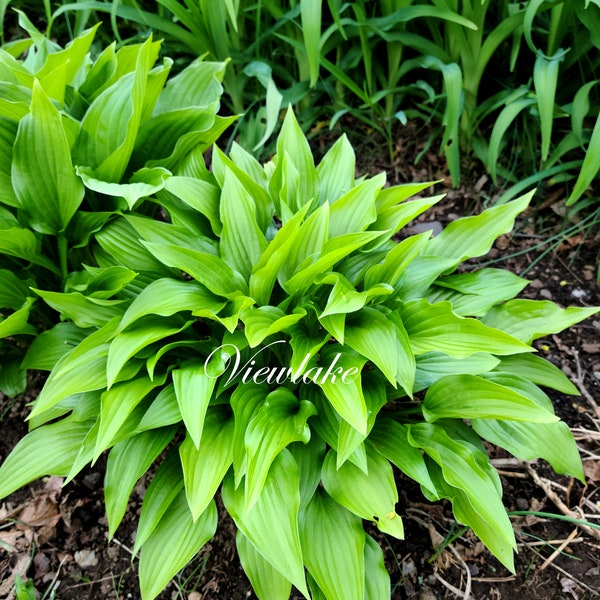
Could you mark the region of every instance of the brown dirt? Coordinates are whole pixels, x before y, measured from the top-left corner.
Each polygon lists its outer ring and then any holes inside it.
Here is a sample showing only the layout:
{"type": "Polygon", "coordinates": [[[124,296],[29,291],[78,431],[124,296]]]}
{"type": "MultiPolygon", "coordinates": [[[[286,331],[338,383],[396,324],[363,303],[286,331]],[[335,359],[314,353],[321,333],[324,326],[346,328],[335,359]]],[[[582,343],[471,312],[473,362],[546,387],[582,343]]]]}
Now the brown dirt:
{"type": "MultiPolygon", "coordinates": [[[[397,510],[405,519],[406,541],[398,541],[369,530],[382,544],[391,576],[393,600],[412,599],[427,600],[464,597],[469,573],[472,599],[509,600],[519,596],[532,600],[589,599],[600,595],[600,538],[566,521],[533,517],[512,517],[519,545],[515,576],[505,570],[469,532],[460,532],[447,503],[426,503],[415,483],[397,475],[400,498],[397,510]],[[434,549],[457,532],[462,534],[444,549],[434,549]],[[559,546],[563,552],[547,560],[559,546]]],[[[64,600],[140,598],[136,578],[137,563],[130,554],[147,479],[143,478],[135,489],[128,512],[113,541],[108,542],[103,504],[102,459],[61,490],[55,478],[35,483],[9,497],[0,507],[0,598],[9,596],[7,583],[15,570],[33,579],[39,596],[64,600]],[[15,548],[8,551],[2,542],[15,548]]],[[[509,510],[531,510],[562,514],[568,510],[589,521],[600,523],[600,414],[594,412],[594,403],[600,403],[600,316],[556,336],[538,341],[538,350],[576,381],[583,395],[577,398],[551,393],[558,414],[571,426],[578,440],[588,477],[587,485],[554,474],[544,462],[522,463],[491,447],[490,451],[502,475],[505,502],[509,510]]],[[[523,297],[552,300],[562,305],[600,305],[600,292],[594,280],[598,261],[598,229],[593,235],[575,231],[539,259],[548,246],[536,247],[541,238],[563,230],[560,190],[546,190],[538,205],[543,208],[526,212],[512,235],[499,239],[488,258],[532,280],[523,297]]],[[[478,211],[498,194],[480,168],[466,168],[467,177],[460,190],[450,190],[443,161],[430,149],[416,166],[412,160],[423,147],[424,132],[406,129],[399,131],[397,159],[391,164],[370,146],[358,147],[359,173],[387,170],[390,183],[442,179],[435,192],[448,191],[447,198],[421,219],[446,224],[461,214],[478,211]]],[[[216,536],[160,596],[161,600],[172,599],[240,600],[255,597],[235,555],[234,525],[221,508],[220,526],[216,536]]],[[[0,396],[1,431],[0,460],[5,457],[27,430],[23,421],[32,392],[11,405],[8,399],[0,396]]],[[[327,149],[331,138],[323,134],[313,143],[317,152],[327,149]]],[[[40,389],[41,378],[32,379],[30,390],[40,389]]]]}

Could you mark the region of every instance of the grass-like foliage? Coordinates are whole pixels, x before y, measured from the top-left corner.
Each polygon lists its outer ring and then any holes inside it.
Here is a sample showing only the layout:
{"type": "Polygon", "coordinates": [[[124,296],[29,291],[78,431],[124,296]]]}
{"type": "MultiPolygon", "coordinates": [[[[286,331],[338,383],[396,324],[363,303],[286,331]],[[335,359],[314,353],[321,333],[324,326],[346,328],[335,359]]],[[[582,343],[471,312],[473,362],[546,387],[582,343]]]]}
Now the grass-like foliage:
{"type": "MultiPolygon", "coordinates": [[[[91,60],[89,53],[97,27],[86,31],[63,49],[50,41],[21,12],[19,21],[31,37],[0,47],[0,356],[0,390],[11,396],[24,390],[26,382],[25,368],[42,368],[53,359],[43,352],[48,337],[59,335],[72,342],[81,339],[78,328],[92,327],[119,313],[118,303],[108,298],[136,277],[129,263],[99,272],[89,248],[94,233],[121,211],[136,209],[142,198],[164,188],[173,168],[193,154],[207,149],[234,119],[217,116],[225,63],[193,62],[165,87],[172,63],[168,58],[155,66],[161,44],[150,40],[116,50],[113,43],[91,60]],[[39,338],[37,345],[42,351],[22,364],[23,350],[36,335],[58,321],[57,309],[65,320],[55,332],[39,338]],[[55,305],[57,292],[66,292],[55,305]]],[[[160,208],[146,202],[143,213],[152,215],[160,208]]]]}
{"type": "MultiPolygon", "coordinates": [[[[498,236],[511,230],[516,216],[527,207],[530,195],[455,222],[433,239],[428,232],[395,241],[404,226],[442,198],[409,199],[428,184],[384,188],[385,176],[356,179],[353,149],[345,138],[338,139],[317,167],[291,110],[278,137],[276,157],[264,166],[235,144],[229,157],[215,148],[210,172],[197,153],[172,164],[159,190],[144,188],[142,206],[160,204],[160,219],[126,210],[101,223],[90,244],[95,283],[118,273],[131,273],[119,286],[80,285],[75,304],[72,291],[40,293],[78,333],[78,341],[68,344],[59,324],[31,347],[26,359],[51,372],[30,413],[31,430],[0,467],[0,498],[42,475],[55,474],[71,480],[88,464],[109,450],[104,486],[110,536],[116,532],[137,479],[159,462],[144,499],[136,540],[142,598],[152,600],[213,536],[219,523],[215,500],[218,494],[238,527],[237,546],[242,564],[259,598],[287,599],[293,584],[306,598],[381,599],[390,596],[390,583],[380,546],[363,529],[363,520],[372,521],[383,533],[402,538],[403,527],[394,475],[395,467],[418,482],[428,500],[450,499],[457,519],[470,526],[502,563],[512,570],[515,538],[504,506],[500,478],[490,463],[482,440],[489,440],[522,459],[545,458],[558,472],[584,479],[580,458],[568,427],[555,416],[550,399],[537,384],[574,394],[577,390],[556,367],[534,354],[532,339],[559,331],[597,312],[597,308],[561,308],[550,302],[513,299],[528,282],[506,271],[494,269],[454,274],[464,260],[485,254],[498,236]]],[[[29,121],[45,123],[57,112],[35,83],[29,121]]],[[[64,162],[54,161],[74,183],[78,181],[66,151],[64,162]]],[[[119,169],[120,162],[103,158],[100,169],[119,169]]],[[[79,168],[79,176],[89,186],[94,174],[79,168]]],[[[73,199],[55,199],[56,214],[73,199]]],[[[139,169],[159,169],[140,159],[139,169]]],[[[172,109],[179,94],[163,105],[172,109]]]]}

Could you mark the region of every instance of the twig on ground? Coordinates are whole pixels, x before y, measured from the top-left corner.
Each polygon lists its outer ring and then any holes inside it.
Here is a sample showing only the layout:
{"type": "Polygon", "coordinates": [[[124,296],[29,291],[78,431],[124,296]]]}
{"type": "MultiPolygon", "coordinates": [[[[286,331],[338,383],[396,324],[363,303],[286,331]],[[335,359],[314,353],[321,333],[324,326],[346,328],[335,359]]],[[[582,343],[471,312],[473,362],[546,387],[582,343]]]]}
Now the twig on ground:
{"type": "Polygon", "coordinates": [[[571,533],[553,552],[544,562],[540,568],[540,572],[541,571],[545,570],[555,559],[575,538],[578,532],[578,528],[575,528],[571,533]]]}
{"type": "MultiPolygon", "coordinates": [[[[577,369],[577,377],[572,379],[582,394],[594,410],[596,417],[600,420],[600,406],[596,402],[585,386],[584,382],[585,376],[579,357],[579,353],[577,349],[572,349],[577,369]]],[[[599,426],[595,423],[597,428],[599,426]]]]}

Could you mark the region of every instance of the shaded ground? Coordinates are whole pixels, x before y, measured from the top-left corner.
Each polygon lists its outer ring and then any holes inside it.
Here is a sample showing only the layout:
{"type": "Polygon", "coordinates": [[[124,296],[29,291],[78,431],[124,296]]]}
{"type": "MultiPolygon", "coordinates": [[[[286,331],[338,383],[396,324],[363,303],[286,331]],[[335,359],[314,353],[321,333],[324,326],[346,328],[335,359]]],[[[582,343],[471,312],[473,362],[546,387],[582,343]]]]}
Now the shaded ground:
{"type": "MultiPolygon", "coordinates": [[[[519,596],[532,600],[593,598],[600,595],[600,530],[578,527],[568,521],[527,516],[512,517],[519,544],[515,576],[499,564],[470,533],[457,527],[447,503],[427,504],[415,483],[398,476],[400,500],[396,511],[405,519],[406,541],[397,541],[370,530],[384,547],[395,599],[426,600],[469,597],[479,599],[507,600],[519,596]]],[[[134,492],[130,508],[113,541],[107,542],[102,485],[104,463],[100,461],[63,489],[56,477],[36,483],[14,494],[0,505],[0,598],[11,597],[13,572],[32,579],[39,597],[69,600],[95,598],[108,599],[139,598],[136,576],[137,561],[130,561],[136,523],[147,481],[142,479],[134,492]]],[[[490,446],[490,456],[501,473],[505,492],[504,500],[509,511],[535,511],[574,516],[600,525],[600,349],[600,316],[559,335],[537,341],[538,350],[572,378],[583,394],[577,398],[550,392],[558,413],[571,427],[581,450],[587,477],[587,485],[554,474],[543,462],[523,463],[490,446]]],[[[539,211],[531,210],[522,217],[513,235],[500,238],[488,258],[532,280],[522,297],[553,300],[561,305],[600,305],[600,292],[594,281],[598,256],[598,232],[587,235],[574,227],[550,252],[539,240],[564,229],[561,216],[561,190],[547,190],[539,211]]],[[[459,215],[478,211],[497,194],[479,167],[469,174],[461,190],[450,190],[445,183],[443,163],[433,151],[427,151],[415,167],[411,159],[423,148],[423,133],[408,131],[398,137],[398,157],[392,164],[368,146],[358,149],[358,173],[388,171],[390,183],[443,179],[434,192],[448,191],[447,198],[421,218],[417,227],[445,225],[459,215]]],[[[229,600],[255,598],[235,554],[234,526],[223,510],[218,533],[195,560],[162,594],[160,599],[229,600]]],[[[4,458],[24,434],[27,396],[14,402],[0,396],[0,459],[4,458]]],[[[314,142],[317,153],[330,145],[327,135],[314,142]]],[[[38,390],[43,380],[34,378],[29,389],[38,390]]]]}

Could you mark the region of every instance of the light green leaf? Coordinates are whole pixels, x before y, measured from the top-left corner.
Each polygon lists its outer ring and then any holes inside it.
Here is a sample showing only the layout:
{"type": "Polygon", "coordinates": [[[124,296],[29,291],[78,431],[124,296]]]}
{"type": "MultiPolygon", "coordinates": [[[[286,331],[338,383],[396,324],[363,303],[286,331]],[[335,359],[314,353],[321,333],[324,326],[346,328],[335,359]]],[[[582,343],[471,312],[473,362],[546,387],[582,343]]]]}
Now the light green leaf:
{"type": "Polygon", "coordinates": [[[291,454],[285,448],[275,459],[269,470],[261,493],[252,509],[246,512],[248,502],[242,487],[235,489],[232,475],[225,478],[222,490],[222,498],[227,510],[234,520],[238,528],[265,559],[298,589],[306,598],[310,598],[305,581],[303,557],[298,526],[298,515],[300,498],[298,468],[291,454]]]}
{"type": "Polygon", "coordinates": [[[252,272],[254,266],[259,260],[267,246],[267,242],[256,221],[256,208],[253,198],[231,170],[227,170],[221,193],[220,208],[220,215],[222,226],[220,245],[220,252],[223,259],[229,266],[238,271],[247,279],[252,272]]]}
{"type": "Polygon", "coordinates": [[[488,252],[496,238],[512,230],[516,216],[526,209],[534,193],[532,191],[517,199],[500,206],[494,206],[475,216],[465,217],[452,222],[438,235],[429,241],[424,251],[424,254],[453,259],[458,263],[470,258],[484,255],[488,252]]]}
{"type": "Polygon", "coordinates": [[[404,531],[402,521],[395,511],[395,505],[398,501],[398,495],[391,465],[385,457],[372,447],[367,445],[367,474],[350,462],[346,462],[337,469],[337,455],[332,449],[327,455],[323,464],[322,477],[323,486],[327,492],[336,502],[363,519],[375,521],[379,530],[400,539],[404,539],[404,531]]]}
{"type": "Polygon", "coordinates": [[[438,380],[428,389],[422,406],[425,419],[430,422],[445,418],[469,419],[474,418],[511,419],[509,420],[549,423],[558,421],[558,417],[541,406],[533,399],[503,385],[472,375],[447,375],[438,380]]]}
{"type": "Polygon", "coordinates": [[[0,467],[0,498],[4,498],[13,492],[34,480],[46,475],[66,476],[78,452],[82,442],[93,423],[87,422],[78,422],[70,417],[60,421],[37,428],[25,435],[18,443],[0,467]]]}
{"type": "Polygon", "coordinates": [[[181,491],[166,511],[142,547],[140,555],[139,574],[141,594],[143,600],[153,600],[167,585],[180,569],[184,567],[215,534],[218,520],[216,505],[213,501],[200,518],[194,521],[190,512],[184,492],[181,491]],[[175,538],[178,544],[172,543],[175,538]]]}
{"type": "Polygon", "coordinates": [[[109,532],[109,538],[112,538],[126,511],[129,497],[137,481],[146,471],[174,436],[176,430],[172,428],[164,428],[138,434],[117,444],[109,453],[104,481],[104,493],[109,532]]]}
{"type": "Polygon", "coordinates": [[[355,172],[355,155],[352,147],[345,134],[339,138],[327,152],[317,167],[317,173],[319,180],[319,190],[318,199],[320,204],[328,203],[332,204],[339,198],[351,190],[354,184],[355,172]]]}
{"type": "Polygon", "coordinates": [[[365,535],[360,518],[338,504],[322,490],[318,490],[300,517],[301,524],[300,531],[304,559],[308,570],[328,600],[339,598],[346,600],[364,600],[365,584],[365,564],[364,557],[365,535]]]}
{"type": "Polygon", "coordinates": [[[234,421],[228,408],[217,406],[207,411],[204,421],[199,446],[196,445],[189,434],[180,446],[179,450],[184,478],[187,501],[194,519],[199,518],[213,498],[232,462],[233,456],[232,442],[234,430],[234,421]]]}
{"type": "Polygon", "coordinates": [[[34,83],[31,105],[31,112],[20,121],[13,151],[12,176],[12,184],[21,207],[26,212],[28,221],[33,229],[42,233],[55,234],[64,231],[84,197],[84,186],[74,173],[69,144],[59,113],[38,83],[34,83]]]}
{"type": "Polygon", "coordinates": [[[166,180],[171,176],[170,172],[162,167],[148,168],[143,168],[133,173],[128,183],[114,183],[102,180],[98,178],[92,168],[84,166],[79,166],[76,171],[87,188],[105,195],[125,198],[128,208],[132,210],[140,198],[148,197],[156,193],[165,187],[166,180]]]}
{"type": "Polygon", "coordinates": [[[118,331],[122,331],[139,319],[148,315],[158,315],[164,317],[169,317],[178,312],[185,311],[195,312],[201,310],[209,310],[217,313],[225,306],[225,302],[221,301],[202,286],[194,281],[181,281],[169,278],[161,278],[153,281],[135,298],[123,316],[119,325],[118,331]]]}
{"type": "Polygon", "coordinates": [[[219,257],[205,252],[199,252],[188,248],[171,245],[147,242],[143,243],[157,259],[168,266],[180,269],[214,293],[229,298],[248,293],[248,287],[246,281],[238,271],[233,269],[219,257]]]}
{"type": "Polygon", "coordinates": [[[488,327],[495,327],[526,343],[548,334],[555,334],[583,320],[596,314],[600,311],[600,307],[569,307],[564,310],[551,301],[541,301],[522,299],[515,299],[493,308],[481,319],[488,327]]]}
{"type": "Polygon", "coordinates": [[[40,250],[41,244],[34,234],[31,230],[18,227],[5,227],[0,221],[0,254],[4,254],[29,261],[33,263],[44,267],[57,275],[60,275],[60,267],[50,259],[42,254],[40,250]]]}
{"type": "Polygon", "coordinates": [[[134,410],[147,395],[155,388],[164,384],[166,376],[159,380],[152,381],[143,376],[116,384],[109,390],[103,392],[101,398],[101,405],[99,426],[94,453],[94,461],[98,458],[102,452],[112,445],[120,429],[134,410]]]}
{"type": "Polygon", "coordinates": [[[0,320],[0,339],[11,336],[18,335],[36,335],[37,329],[32,325],[27,322],[30,314],[30,310],[34,302],[34,298],[27,298],[21,307],[3,320],[0,320]]]}
{"type": "Polygon", "coordinates": [[[499,355],[504,355],[534,351],[531,347],[503,330],[495,329],[486,318],[486,324],[471,318],[466,318],[455,315],[449,302],[429,304],[425,299],[409,301],[401,307],[399,313],[410,338],[410,342],[415,354],[422,354],[432,351],[439,351],[456,358],[464,358],[478,352],[487,352],[499,355]]]}
{"type": "Polygon", "coordinates": [[[436,470],[428,467],[438,494],[451,499],[457,519],[470,526],[486,546],[510,569],[514,570],[512,553],[516,546],[512,526],[502,503],[496,480],[484,465],[484,460],[489,467],[489,460],[482,450],[476,451],[473,445],[453,439],[442,426],[424,423],[409,426],[408,440],[414,447],[422,449],[441,469],[441,476],[434,477],[436,470]]]}
{"type": "Polygon", "coordinates": [[[205,363],[194,361],[183,365],[172,372],[172,376],[179,409],[188,433],[195,446],[199,448],[202,435],[207,408],[211,399],[216,381],[216,378],[206,372],[205,363]]]}
{"type": "Polygon", "coordinates": [[[260,600],[289,600],[292,586],[291,582],[277,571],[260,553],[252,544],[245,535],[239,529],[236,534],[236,545],[239,558],[243,568],[251,583],[254,592],[260,600]]]}
{"type": "Polygon", "coordinates": [[[160,522],[164,514],[183,488],[184,484],[178,451],[174,448],[170,450],[161,464],[146,491],[144,497],[133,549],[134,556],[160,522]]]}
{"type": "Polygon", "coordinates": [[[173,385],[169,384],[161,390],[146,411],[137,426],[135,431],[140,432],[179,423],[182,419],[173,385]]]}
{"type": "Polygon", "coordinates": [[[375,199],[385,183],[385,173],[366,180],[357,185],[341,197],[336,200],[331,204],[329,214],[329,233],[330,237],[363,231],[376,220],[377,216],[375,205],[375,199]]]}
{"type": "Polygon", "coordinates": [[[390,576],[385,565],[383,552],[379,544],[369,535],[365,535],[364,559],[365,563],[365,589],[364,600],[379,600],[385,598],[391,597],[391,587],[390,576]]]}
{"type": "Polygon", "coordinates": [[[300,441],[307,443],[310,438],[310,429],[307,423],[308,418],[317,413],[313,403],[306,400],[298,400],[295,395],[285,388],[281,387],[268,394],[263,404],[249,422],[245,436],[246,460],[246,478],[245,482],[246,512],[250,511],[259,498],[265,485],[270,467],[277,455],[292,442],[300,441]]]}
{"type": "Polygon", "coordinates": [[[306,311],[301,307],[294,309],[294,314],[287,314],[282,310],[276,307],[267,305],[257,308],[249,307],[241,312],[240,316],[245,326],[245,334],[251,348],[255,347],[261,343],[264,339],[276,333],[283,331],[288,331],[293,325],[299,321],[306,315],[306,311]]]}

